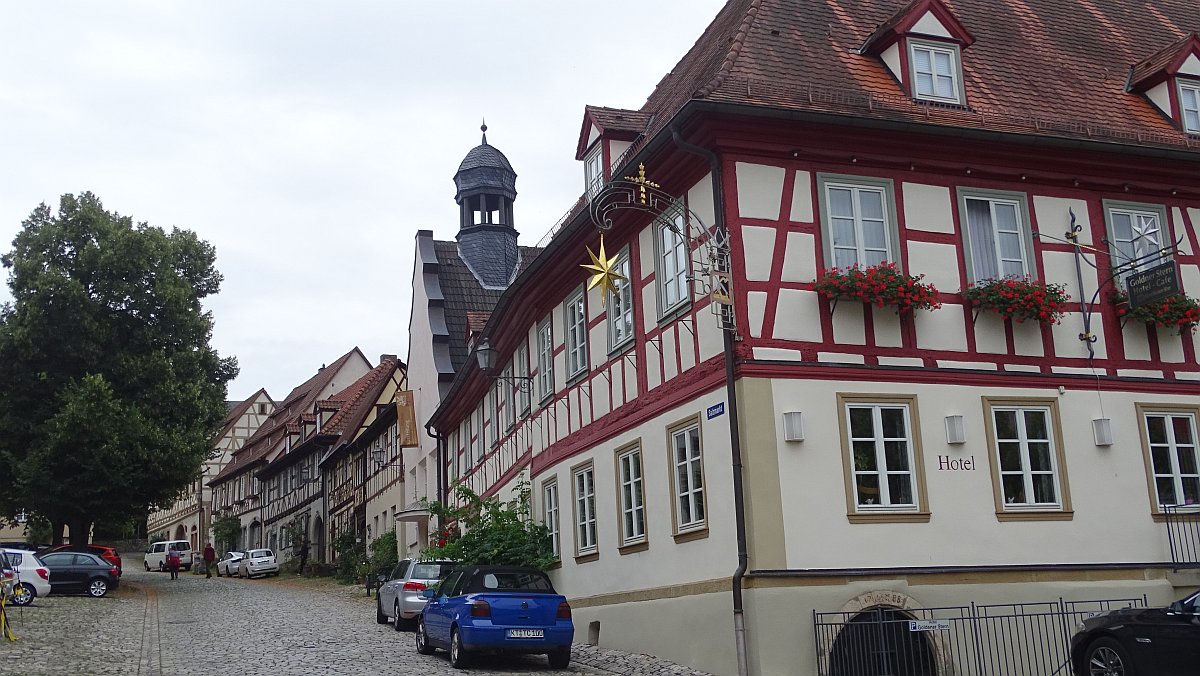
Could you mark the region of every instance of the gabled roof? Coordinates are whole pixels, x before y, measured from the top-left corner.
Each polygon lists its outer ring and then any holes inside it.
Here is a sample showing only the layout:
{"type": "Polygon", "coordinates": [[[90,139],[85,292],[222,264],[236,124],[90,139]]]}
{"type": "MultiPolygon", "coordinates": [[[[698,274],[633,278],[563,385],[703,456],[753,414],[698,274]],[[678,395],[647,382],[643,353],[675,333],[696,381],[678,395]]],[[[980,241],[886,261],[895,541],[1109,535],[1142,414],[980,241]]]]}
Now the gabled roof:
{"type": "Polygon", "coordinates": [[[640,112],[653,116],[641,144],[663,132],[685,105],[697,101],[853,118],[898,121],[922,125],[1091,140],[1135,146],[1165,145],[1195,152],[1195,146],[1144,98],[1122,92],[1130,65],[1144,59],[1145,45],[1170,44],[1200,27],[1200,4],[1191,0],[1160,0],[1151,15],[1142,0],[1094,0],[1085,4],[1055,0],[945,0],[945,5],[964,26],[970,26],[975,42],[963,62],[967,108],[930,106],[905,96],[880,59],[858,52],[870,36],[913,2],[895,0],[730,0],[695,44],[650,95],[640,112]]]}
{"type": "Polygon", "coordinates": [[[904,35],[912,32],[922,18],[928,13],[932,14],[957,42],[965,48],[974,42],[973,36],[941,0],[913,0],[894,14],[891,18],[880,25],[866,40],[860,50],[863,53],[877,54],[904,35]]]}
{"type": "Polygon", "coordinates": [[[645,131],[651,119],[651,114],[640,111],[601,107],[588,105],[585,109],[583,124],[578,141],[576,159],[582,161],[590,146],[591,130],[593,126],[598,129],[601,135],[606,135],[632,140],[645,131]]]}
{"type": "Polygon", "coordinates": [[[313,403],[321,392],[330,384],[340,370],[355,356],[367,362],[359,348],[355,347],[328,366],[324,366],[306,381],[292,390],[284,402],[277,408],[217,475],[210,481],[209,485],[220,483],[247,470],[263,461],[285,432],[288,423],[298,423],[304,413],[310,411],[313,403]]]}
{"type": "Polygon", "coordinates": [[[1144,91],[1166,78],[1175,75],[1190,55],[1200,56],[1200,35],[1193,31],[1130,68],[1128,91],[1144,91]]]}
{"type": "Polygon", "coordinates": [[[245,400],[232,406],[229,413],[226,418],[222,430],[216,437],[217,440],[225,437],[233,428],[244,414],[248,412],[257,399],[261,396],[265,396],[270,403],[274,404],[265,388],[261,388],[245,400]]]}

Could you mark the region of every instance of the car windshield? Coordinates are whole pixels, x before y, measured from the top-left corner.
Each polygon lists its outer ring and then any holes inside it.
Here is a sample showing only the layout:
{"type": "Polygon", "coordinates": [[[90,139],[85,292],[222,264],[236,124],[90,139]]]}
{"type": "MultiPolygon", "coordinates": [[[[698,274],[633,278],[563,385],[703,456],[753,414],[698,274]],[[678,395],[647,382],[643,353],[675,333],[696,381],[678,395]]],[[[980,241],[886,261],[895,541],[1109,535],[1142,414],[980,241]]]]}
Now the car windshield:
{"type": "Polygon", "coordinates": [[[418,563],[414,565],[410,579],[439,580],[447,574],[454,564],[434,562],[418,563]]]}
{"type": "Polygon", "coordinates": [[[173,543],[169,548],[180,551],[190,551],[190,544],[187,542],[179,542],[177,543],[173,543]]]}
{"type": "Polygon", "coordinates": [[[519,591],[539,593],[555,593],[549,581],[543,574],[532,571],[492,571],[474,577],[471,584],[471,592],[506,591],[519,591]]]}

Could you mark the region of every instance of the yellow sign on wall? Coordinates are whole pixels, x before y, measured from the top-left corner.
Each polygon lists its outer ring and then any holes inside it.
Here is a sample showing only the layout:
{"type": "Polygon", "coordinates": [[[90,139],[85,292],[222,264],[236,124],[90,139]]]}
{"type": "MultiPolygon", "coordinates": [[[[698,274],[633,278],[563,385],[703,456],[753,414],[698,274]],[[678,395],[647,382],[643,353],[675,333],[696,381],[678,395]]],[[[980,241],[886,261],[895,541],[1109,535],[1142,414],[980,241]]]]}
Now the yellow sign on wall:
{"type": "Polygon", "coordinates": [[[414,447],[419,445],[413,391],[399,391],[397,395],[398,442],[400,447],[414,447]]]}

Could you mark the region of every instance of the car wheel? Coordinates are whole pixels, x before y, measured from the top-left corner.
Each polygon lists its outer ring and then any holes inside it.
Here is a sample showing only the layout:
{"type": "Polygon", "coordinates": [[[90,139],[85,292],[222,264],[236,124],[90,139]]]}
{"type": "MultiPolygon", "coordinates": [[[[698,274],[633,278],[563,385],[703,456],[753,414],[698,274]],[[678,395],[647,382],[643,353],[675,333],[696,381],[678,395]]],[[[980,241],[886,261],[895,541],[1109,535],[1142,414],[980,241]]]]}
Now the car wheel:
{"type": "Polygon", "coordinates": [[[451,630],[449,653],[449,661],[451,666],[458,669],[464,669],[468,666],[469,660],[468,652],[462,645],[459,630],[456,628],[451,630]]]}
{"type": "Polygon", "coordinates": [[[36,591],[27,583],[23,583],[16,586],[13,591],[12,603],[17,606],[27,606],[31,604],[36,595],[36,591]]]}
{"type": "Polygon", "coordinates": [[[217,567],[216,570],[217,577],[222,577],[221,571],[219,567],[217,567]]]}
{"type": "Polygon", "coordinates": [[[429,642],[423,619],[419,618],[415,634],[415,640],[417,652],[423,655],[434,655],[435,649],[429,642]]]}
{"type": "Polygon", "coordinates": [[[571,655],[571,650],[569,646],[568,647],[560,648],[548,654],[549,666],[555,669],[566,669],[570,663],[571,655]]]}
{"type": "Polygon", "coordinates": [[[160,572],[164,572],[166,571],[165,566],[163,562],[158,563],[158,571],[160,572]]]}
{"type": "Polygon", "coordinates": [[[1084,663],[1086,676],[1135,676],[1135,670],[1126,650],[1114,639],[1107,637],[1102,637],[1091,643],[1086,650],[1084,663]]]}
{"type": "Polygon", "coordinates": [[[108,582],[102,578],[94,578],[89,582],[88,589],[88,594],[94,598],[100,598],[105,596],[108,591],[108,582]]]}
{"type": "Polygon", "coordinates": [[[383,613],[381,605],[377,598],[377,624],[388,624],[388,617],[383,613]]]}
{"type": "Polygon", "coordinates": [[[395,631],[401,631],[407,624],[401,617],[398,601],[396,601],[394,605],[393,627],[395,631]]]}

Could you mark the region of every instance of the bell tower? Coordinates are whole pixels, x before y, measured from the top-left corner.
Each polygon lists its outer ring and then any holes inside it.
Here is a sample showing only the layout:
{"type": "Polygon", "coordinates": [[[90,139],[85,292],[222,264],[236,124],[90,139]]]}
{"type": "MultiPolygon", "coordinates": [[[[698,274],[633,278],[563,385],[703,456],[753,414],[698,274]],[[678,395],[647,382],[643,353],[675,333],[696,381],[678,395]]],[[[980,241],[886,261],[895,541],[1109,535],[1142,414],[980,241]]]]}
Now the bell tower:
{"type": "Polygon", "coordinates": [[[518,232],[514,229],[513,204],[516,197],[515,183],[516,173],[503,153],[489,144],[486,137],[487,125],[483,124],[480,129],[483,133],[482,142],[467,154],[454,177],[457,190],[455,199],[460,208],[460,228],[456,238],[459,245],[459,255],[485,289],[505,289],[514,278],[521,254],[517,245],[518,232]]]}

